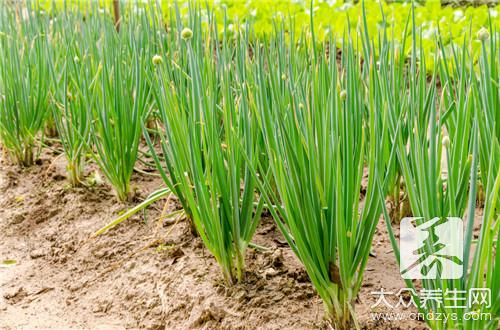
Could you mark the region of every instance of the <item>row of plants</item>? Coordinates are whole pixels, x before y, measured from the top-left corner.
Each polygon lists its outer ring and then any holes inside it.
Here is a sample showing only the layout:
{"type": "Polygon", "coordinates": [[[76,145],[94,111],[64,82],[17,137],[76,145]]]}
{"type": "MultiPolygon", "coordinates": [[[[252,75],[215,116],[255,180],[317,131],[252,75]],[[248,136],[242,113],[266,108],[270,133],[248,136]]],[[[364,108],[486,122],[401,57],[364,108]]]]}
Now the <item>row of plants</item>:
{"type": "MultiPolygon", "coordinates": [[[[220,33],[227,28],[229,36],[235,36],[240,30],[245,30],[245,25],[250,23],[255,34],[260,35],[273,32],[273,21],[277,19],[287,19],[292,16],[297,26],[309,26],[313,14],[316,38],[323,41],[328,39],[330,33],[338,34],[337,47],[341,48],[343,32],[349,29],[356,30],[363,10],[366,14],[366,22],[369,34],[378,47],[377,31],[385,25],[390,26],[387,31],[390,38],[398,41],[395,48],[407,57],[410,53],[410,48],[402,48],[402,40],[406,18],[412,6],[412,1],[343,1],[339,0],[321,1],[296,1],[284,0],[272,1],[254,0],[244,1],[222,0],[212,0],[199,3],[202,8],[200,13],[206,25],[209,14],[204,6],[210,5],[210,13],[216,16],[220,33]],[[222,24],[226,16],[227,25],[222,24]]],[[[437,0],[415,2],[415,22],[421,29],[425,60],[430,64],[428,70],[433,68],[434,53],[440,50],[436,47],[435,38],[440,34],[444,36],[442,41],[446,51],[450,53],[453,46],[461,43],[464,34],[476,34],[482,27],[492,23],[497,30],[500,26],[500,5],[494,2],[478,3],[482,6],[453,6],[452,3],[445,4],[437,0]]],[[[155,0],[157,1],[122,1],[122,12],[127,15],[149,10],[149,6],[161,6],[163,15],[167,21],[175,12],[175,6],[178,5],[181,17],[186,20],[189,10],[189,1],[155,0]]],[[[112,11],[112,0],[102,0],[95,2],[83,1],[68,3],[63,0],[37,0],[43,8],[51,12],[70,7],[85,11],[97,4],[104,10],[112,11]]],[[[481,47],[479,43],[472,43],[472,56],[478,58],[481,47]]],[[[351,37],[356,40],[356,33],[351,37]]]]}
{"type": "MultiPolygon", "coordinates": [[[[461,317],[450,322],[426,320],[431,328],[496,329],[500,315],[500,257],[497,253],[500,224],[500,114],[498,33],[492,20],[476,33],[464,35],[459,45],[446,43],[446,34],[433,36],[435,53],[427,53],[423,27],[418,24],[417,9],[407,16],[397,40],[383,10],[375,42],[367,11],[362,11],[355,30],[319,35],[312,15],[308,29],[295,19],[273,21],[272,30],[263,35],[248,24],[231,33],[229,16],[219,19],[215,12],[191,5],[187,16],[176,6],[166,20],[156,7],[123,16],[118,33],[112,18],[95,6],[87,11],[64,10],[50,14],[34,7],[27,11],[17,6],[4,6],[0,15],[0,133],[2,148],[11,161],[30,167],[48,139],[60,141],[66,158],[69,184],[86,186],[85,169],[90,160],[97,164],[113,189],[119,202],[130,200],[134,193],[129,181],[138,161],[155,168],[167,186],[98,232],[102,232],[161,198],[173,193],[181,204],[186,217],[218,263],[228,286],[245,280],[245,254],[264,212],[270,214],[304,268],[325,305],[325,317],[338,328],[359,327],[353,305],[360,289],[378,221],[383,215],[398,262],[399,251],[386,198],[407,198],[412,215],[426,220],[454,216],[466,219],[464,277],[459,280],[425,280],[418,284],[426,289],[490,288],[494,294],[492,306],[474,306],[461,310],[435,304],[419,306],[423,313],[458,313],[461,317]],[[478,191],[484,198],[480,235],[475,239],[473,229],[478,191]],[[492,320],[467,321],[464,313],[491,312],[492,320]],[[149,147],[147,152],[138,151],[142,141],[149,147]],[[409,56],[402,56],[400,49],[409,49],[409,56]]],[[[417,284],[407,280],[407,287],[415,289],[417,284]]],[[[425,250],[433,254],[432,243],[425,250]]]]}

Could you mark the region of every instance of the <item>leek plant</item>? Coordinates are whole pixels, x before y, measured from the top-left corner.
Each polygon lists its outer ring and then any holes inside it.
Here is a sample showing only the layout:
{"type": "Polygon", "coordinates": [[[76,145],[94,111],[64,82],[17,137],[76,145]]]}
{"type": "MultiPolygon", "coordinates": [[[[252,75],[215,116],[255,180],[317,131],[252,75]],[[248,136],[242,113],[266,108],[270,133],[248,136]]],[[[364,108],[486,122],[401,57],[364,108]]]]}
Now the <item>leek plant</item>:
{"type": "Polygon", "coordinates": [[[3,146],[17,163],[23,166],[31,166],[34,162],[35,152],[45,120],[49,111],[49,99],[48,92],[49,88],[48,37],[47,30],[48,18],[36,10],[28,10],[25,17],[20,17],[11,6],[2,6],[0,21],[1,30],[0,36],[0,137],[3,146]]]}
{"type": "Polygon", "coordinates": [[[249,156],[250,164],[256,165],[258,127],[250,110],[247,54],[249,45],[247,34],[241,35],[231,42],[225,32],[220,40],[215,22],[209,13],[210,35],[202,34],[200,17],[195,13],[190,20],[192,28],[181,28],[179,19],[175,25],[177,49],[184,61],[179,63],[171,48],[166,59],[158,56],[153,59],[157,66],[153,90],[163,130],[160,134],[163,162],[149,137],[145,135],[158,168],[167,186],[179,199],[206,247],[213,255],[220,266],[226,284],[232,284],[242,281],[244,276],[245,252],[250,243],[260,218],[264,204],[262,199],[255,203],[255,181],[244,158],[249,156]]]}
{"type": "MultiPolygon", "coordinates": [[[[360,288],[373,236],[381,211],[380,201],[381,196],[375,178],[379,176],[384,177],[387,155],[384,151],[388,136],[385,131],[385,112],[376,110],[375,94],[366,91],[362,71],[371,77],[375,68],[371,59],[367,59],[362,65],[350,36],[344,37],[340,69],[333,55],[338,53],[332,36],[327,46],[320,48],[316,45],[313,30],[311,47],[306,41],[304,32],[296,45],[288,42],[283,27],[276,30],[276,38],[271,40],[268,47],[256,48],[255,55],[258,67],[254,72],[256,86],[254,90],[255,108],[263,134],[270,174],[276,185],[277,195],[270,183],[266,168],[259,166],[260,178],[259,185],[267,203],[276,205],[269,209],[293,251],[303,264],[313,284],[323,301],[327,318],[339,329],[348,329],[354,325],[358,327],[353,305],[360,288]],[[364,166],[369,173],[364,202],[360,203],[364,166]]],[[[295,40],[293,27],[290,31],[290,39],[295,40]]]]}

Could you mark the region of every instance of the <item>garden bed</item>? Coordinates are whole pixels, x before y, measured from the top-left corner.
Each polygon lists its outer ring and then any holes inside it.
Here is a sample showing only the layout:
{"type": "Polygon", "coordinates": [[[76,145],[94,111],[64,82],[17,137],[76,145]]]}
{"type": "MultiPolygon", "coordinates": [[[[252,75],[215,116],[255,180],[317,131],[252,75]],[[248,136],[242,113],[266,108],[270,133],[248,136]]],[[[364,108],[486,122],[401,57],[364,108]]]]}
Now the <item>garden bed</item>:
{"type": "Polygon", "coordinates": [[[500,315],[500,133],[497,6],[457,9],[426,1],[426,5],[324,2],[317,7],[296,2],[288,21],[277,7],[268,7],[269,14],[253,11],[240,22],[237,10],[249,11],[255,5],[206,8],[184,2],[159,7],[114,0],[112,13],[97,3],[40,9],[36,3],[11,3],[0,10],[0,229],[5,236],[0,245],[0,328],[297,329],[497,329],[500,315]]]}
{"type": "MultiPolygon", "coordinates": [[[[250,249],[247,258],[248,268],[244,282],[231,288],[225,286],[218,268],[199,238],[193,236],[185,219],[176,223],[156,221],[164,206],[164,199],[149,209],[146,223],[141,214],[94,239],[90,239],[92,233],[112,220],[121,212],[134,204],[123,205],[117,204],[110,188],[104,184],[89,188],[69,188],[66,179],[64,159],[46,151],[37,166],[24,170],[2,161],[0,169],[0,228],[3,238],[0,242],[0,256],[17,261],[10,268],[0,268],[0,329],[66,328],[90,328],[113,329],[129,328],[170,329],[307,329],[328,328],[323,319],[323,307],[305,272],[270,218],[265,217],[258,229],[254,242],[269,249],[265,251],[250,249]]],[[[370,293],[377,290],[396,291],[404,287],[382,219],[374,238],[372,255],[369,259],[364,282],[356,307],[363,329],[425,329],[425,323],[418,321],[373,321],[369,315],[377,297],[370,293]]],[[[136,173],[133,177],[133,183],[138,189],[138,199],[163,185],[161,179],[136,173]]],[[[176,210],[179,206],[173,199],[167,206],[169,210],[176,210]]]]}

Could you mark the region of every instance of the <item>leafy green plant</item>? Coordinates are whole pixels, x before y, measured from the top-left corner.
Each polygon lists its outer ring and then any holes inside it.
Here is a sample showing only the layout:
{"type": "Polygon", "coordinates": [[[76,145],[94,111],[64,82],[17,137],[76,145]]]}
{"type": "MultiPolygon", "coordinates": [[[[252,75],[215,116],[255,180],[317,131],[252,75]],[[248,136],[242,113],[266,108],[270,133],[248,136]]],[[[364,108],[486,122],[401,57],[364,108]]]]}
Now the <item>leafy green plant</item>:
{"type": "MultiPolygon", "coordinates": [[[[500,237],[500,131],[499,123],[500,119],[499,103],[500,97],[498,64],[500,64],[500,50],[498,46],[498,33],[491,25],[489,30],[484,30],[476,36],[481,44],[482,50],[479,62],[479,73],[473,78],[474,86],[474,91],[473,95],[477,112],[478,139],[479,149],[478,153],[481,181],[484,187],[485,197],[483,215],[481,223],[481,228],[468,277],[465,282],[468,289],[485,287],[490,289],[492,294],[492,306],[473,306],[468,312],[475,313],[491,313],[492,320],[469,321],[464,325],[468,329],[498,328],[500,317],[500,257],[498,241],[500,237]]],[[[472,229],[468,228],[468,239],[472,241],[472,229]]],[[[468,226],[472,227],[471,221],[468,226]]]]}
{"type": "Polygon", "coordinates": [[[106,20],[103,46],[99,68],[100,89],[96,95],[96,107],[91,127],[91,137],[95,150],[95,159],[101,169],[114,188],[117,198],[121,201],[129,200],[132,196],[130,181],[137,158],[139,144],[142,133],[141,123],[146,114],[149,91],[146,84],[147,62],[144,50],[138,49],[133,28],[122,26],[121,35],[116,34],[112,25],[106,20]]]}
{"type": "Polygon", "coordinates": [[[245,81],[247,74],[247,64],[248,40],[241,36],[231,45],[225,35],[220,41],[216,32],[210,34],[211,42],[202,44],[210,36],[201,34],[200,18],[195,11],[191,20],[193,29],[182,28],[177,20],[176,29],[179,46],[180,57],[185,59],[183,67],[178,64],[175,57],[169,57],[164,61],[160,56],[154,59],[157,66],[155,83],[153,89],[163,129],[161,135],[162,162],[150,138],[146,136],[159,171],[170,190],[178,197],[204,243],[220,265],[226,283],[230,284],[241,281],[244,275],[245,251],[252,238],[260,218],[263,207],[262,199],[254,206],[255,184],[240,147],[242,145],[252,164],[256,165],[254,156],[257,152],[256,136],[258,132],[250,111],[248,85],[245,81]]]}
{"type": "MultiPolygon", "coordinates": [[[[474,85],[474,105],[477,109],[481,109],[478,114],[479,144],[479,150],[480,178],[484,186],[495,180],[495,174],[500,167],[500,151],[499,147],[500,139],[500,111],[498,111],[500,99],[500,79],[498,65],[500,62],[500,52],[498,44],[498,32],[490,24],[490,30],[484,29],[476,35],[478,43],[481,43],[482,50],[478,65],[479,66],[478,77],[473,80],[474,85]]],[[[500,204],[496,207],[500,210],[500,204]]]]}
{"type": "MultiPolygon", "coordinates": [[[[481,236],[477,244],[471,268],[468,267],[470,252],[474,247],[472,238],[475,210],[478,159],[482,157],[478,150],[483,132],[477,119],[482,116],[474,105],[479,91],[473,60],[466,46],[466,39],[461,47],[454,46],[451,50],[451,59],[447,57],[441,42],[439,46],[441,50],[434,61],[434,74],[428,83],[425,57],[421,56],[423,49],[414,19],[412,19],[412,51],[407,77],[398,88],[404,91],[409,90],[408,96],[400,109],[391,109],[392,138],[397,150],[397,157],[403,176],[410,201],[413,216],[422,218],[424,222],[434,218],[463,217],[467,215],[467,226],[465,234],[463,267],[464,275],[462,279],[450,280],[438,278],[421,280],[421,286],[427,290],[439,290],[444,293],[448,290],[468,290],[472,288],[493,288],[498,285],[490,275],[498,268],[493,260],[494,241],[493,237],[498,234],[495,210],[498,198],[498,174],[494,173],[486,186],[486,205],[481,227],[481,236]],[[399,129],[399,125],[405,125],[402,120],[407,122],[406,127],[411,128],[406,139],[399,129]],[[442,90],[438,92],[436,81],[441,81],[442,90]]],[[[496,320],[471,320],[464,317],[468,314],[479,312],[476,306],[470,306],[464,309],[457,308],[453,302],[421,301],[415,294],[414,298],[420,311],[426,314],[439,313],[446,316],[453,312],[458,317],[444,317],[440,319],[425,319],[431,329],[446,329],[455,328],[478,329],[495,327],[496,320]]],[[[399,261],[399,251],[388,214],[384,211],[388,230],[396,257],[399,261]]],[[[423,247],[424,253],[432,254],[435,241],[430,235],[430,242],[423,247]]],[[[498,143],[493,138],[487,152],[496,150],[498,143]]],[[[416,292],[416,286],[412,281],[406,280],[407,287],[416,292]]]]}
{"type": "Polygon", "coordinates": [[[27,17],[19,17],[13,9],[8,6],[2,6],[0,21],[2,33],[0,35],[0,92],[1,96],[0,103],[0,136],[3,145],[19,165],[30,166],[34,163],[34,149],[38,144],[39,134],[43,127],[49,108],[48,88],[49,64],[47,33],[46,34],[47,19],[36,11],[27,11],[27,17]]]}
{"type": "MultiPolygon", "coordinates": [[[[269,159],[269,169],[276,184],[277,195],[270,185],[263,167],[259,168],[261,180],[260,187],[269,205],[274,204],[275,208],[269,209],[292,249],[303,264],[313,284],[324,303],[327,318],[333,322],[337,328],[346,329],[357,323],[353,303],[360,288],[374,232],[381,210],[379,200],[381,196],[374,177],[385,176],[386,155],[383,151],[384,142],[388,136],[384,131],[384,112],[375,111],[374,94],[367,92],[362,72],[374,71],[370,61],[360,62],[349,35],[343,43],[340,70],[333,54],[337,54],[334,39],[324,49],[314,46],[314,30],[312,36],[312,46],[308,46],[303,33],[297,47],[286,42],[284,29],[279,28],[267,47],[255,49],[255,57],[259,64],[254,73],[256,110],[264,137],[264,143],[269,159]],[[364,203],[360,203],[363,173],[366,164],[368,173],[364,203]]],[[[290,38],[294,40],[292,28],[290,38]]]]}
{"type": "Polygon", "coordinates": [[[67,47],[54,55],[52,68],[53,96],[55,105],[52,116],[68,162],[67,168],[68,178],[71,185],[76,186],[83,184],[85,158],[90,142],[90,128],[92,120],[92,110],[94,106],[96,85],[95,80],[95,66],[90,55],[90,48],[84,49],[77,46],[86,43],[92,44],[89,39],[85,39],[79,34],[66,34],[64,30],[71,26],[80,30],[92,29],[92,22],[86,27],[83,23],[81,15],[65,12],[53,26],[55,31],[52,35],[53,42],[63,42],[67,47]]]}

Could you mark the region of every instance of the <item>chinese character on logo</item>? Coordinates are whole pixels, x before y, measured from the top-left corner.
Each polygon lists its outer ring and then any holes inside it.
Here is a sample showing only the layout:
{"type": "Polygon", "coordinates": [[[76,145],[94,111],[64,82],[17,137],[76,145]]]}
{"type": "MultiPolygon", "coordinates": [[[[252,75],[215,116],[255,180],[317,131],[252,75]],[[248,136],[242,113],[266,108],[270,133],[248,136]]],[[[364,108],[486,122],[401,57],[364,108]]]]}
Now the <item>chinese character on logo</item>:
{"type": "Polygon", "coordinates": [[[491,289],[487,288],[471,288],[469,291],[468,307],[472,309],[472,308],[479,307],[490,308],[491,306],[491,289]]]}
{"type": "Polygon", "coordinates": [[[417,307],[418,307],[413,297],[417,295],[414,289],[408,288],[401,288],[396,295],[399,297],[398,303],[395,306],[396,308],[400,306],[405,307],[403,308],[408,308],[412,306],[416,308],[417,307]]]}
{"type": "Polygon", "coordinates": [[[462,277],[463,273],[463,223],[461,219],[456,217],[440,218],[437,217],[427,221],[422,218],[406,218],[402,219],[400,229],[400,271],[403,278],[408,279],[458,279],[462,277]]]}
{"type": "Polygon", "coordinates": [[[420,296],[420,303],[421,301],[420,307],[429,307],[433,306],[428,304],[430,302],[434,302],[438,308],[440,306],[443,304],[443,293],[441,289],[425,289],[425,288],[420,291],[421,295],[420,296]]]}
{"type": "Polygon", "coordinates": [[[390,295],[393,295],[393,292],[389,292],[385,291],[384,290],[382,287],[381,291],[372,291],[371,294],[373,295],[377,295],[378,297],[377,301],[372,305],[371,306],[372,309],[377,307],[381,305],[382,304],[387,307],[392,308],[394,307],[387,301],[386,297],[390,295]]]}
{"type": "Polygon", "coordinates": [[[453,304],[448,304],[444,307],[449,309],[458,308],[466,308],[465,303],[467,294],[467,290],[459,290],[455,289],[451,290],[452,289],[446,289],[445,294],[444,300],[448,302],[453,302],[453,304]]]}

